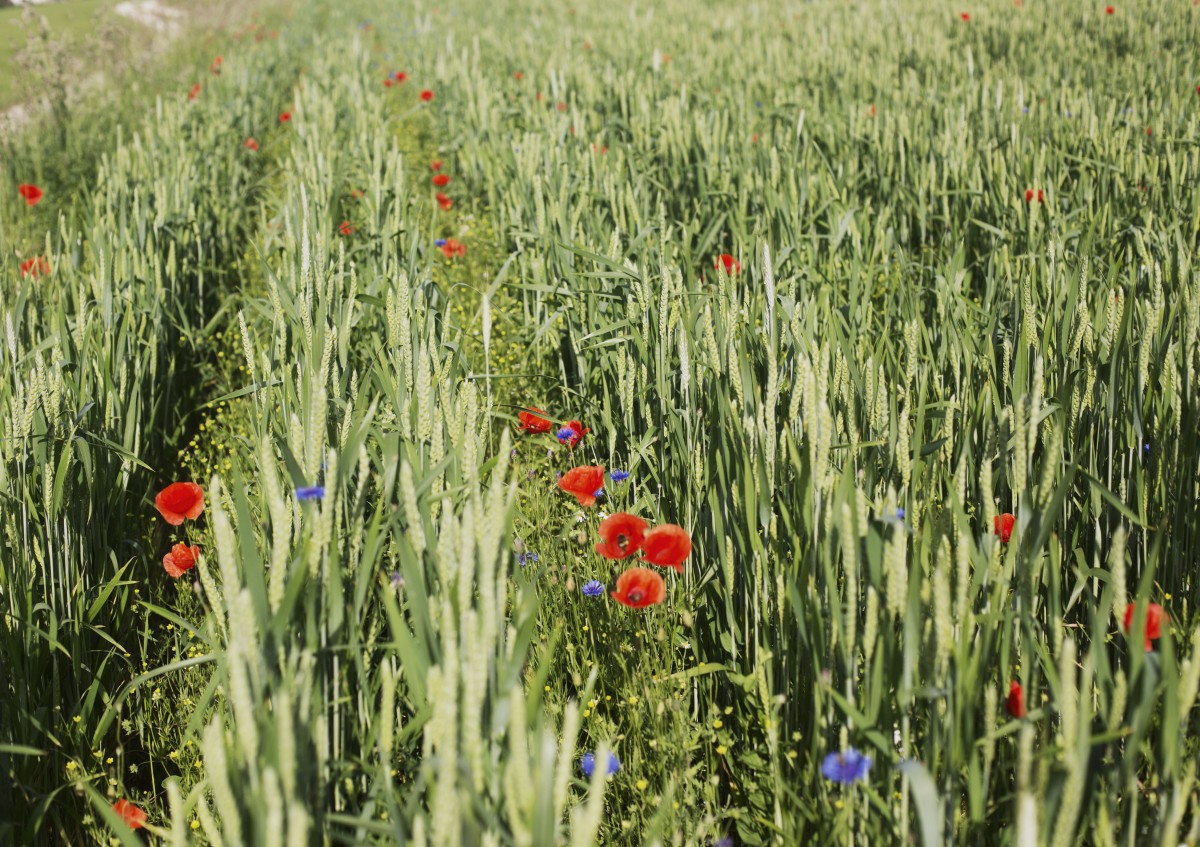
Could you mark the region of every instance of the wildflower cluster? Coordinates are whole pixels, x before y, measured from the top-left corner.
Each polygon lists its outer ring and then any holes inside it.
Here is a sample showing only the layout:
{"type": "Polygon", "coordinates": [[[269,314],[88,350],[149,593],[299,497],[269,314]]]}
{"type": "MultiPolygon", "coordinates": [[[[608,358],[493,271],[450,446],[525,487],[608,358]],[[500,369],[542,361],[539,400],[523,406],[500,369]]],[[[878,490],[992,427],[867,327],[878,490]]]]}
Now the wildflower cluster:
{"type": "MultiPolygon", "coordinates": [[[[155,498],[155,505],[160,514],[167,523],[173,526],[180,526],[187,520],[196,520],[204,510],[203,489],[195,482],[175,482],[163,489],[155,498]]],[[[187,571],[193,568],[200,553],[199,546],[190,546],[184,543],[176,543],[163,558],[164,567],[169,576],[177,580],[187,571]]]]}

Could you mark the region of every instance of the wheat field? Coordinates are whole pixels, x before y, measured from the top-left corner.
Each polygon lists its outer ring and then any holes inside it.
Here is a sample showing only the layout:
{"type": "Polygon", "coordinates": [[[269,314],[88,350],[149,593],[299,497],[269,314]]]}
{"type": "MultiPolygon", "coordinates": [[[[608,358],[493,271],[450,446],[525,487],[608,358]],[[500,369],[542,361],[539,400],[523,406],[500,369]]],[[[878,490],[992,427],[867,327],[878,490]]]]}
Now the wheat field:
{"type": "Polygon", "coordinates": [[[176,44],[135,92],[118,83],[0,144],[0,842],[13,844],[418,845],[1162,845],[1200,844],[1200,385],[1200,6],[1184,0],[1105,4],[1040,0],[585,3],[462,0],[436,5],[358,1],[262,6],[176,44]]]}

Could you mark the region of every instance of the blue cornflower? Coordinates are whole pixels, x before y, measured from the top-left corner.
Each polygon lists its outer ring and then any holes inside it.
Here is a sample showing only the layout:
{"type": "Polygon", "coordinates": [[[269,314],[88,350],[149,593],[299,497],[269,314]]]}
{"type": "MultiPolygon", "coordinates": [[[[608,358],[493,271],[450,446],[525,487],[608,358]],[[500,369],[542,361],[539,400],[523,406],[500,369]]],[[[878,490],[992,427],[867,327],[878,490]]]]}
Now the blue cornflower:
{"type": "Polygon", "coordinates": [[[391,586],[394,588],[398,588],[404,586],[404,579],[399,570],[392,572],[390,578],[391,586]]]}
{"type": "Polygon", "coordinates": [[[297,500],[303,501],[308,500],[318,500],[323,498],[325,494],[325,490],[323,486],[311,486],[307,487],[296,488],[296,494],[297,500]]]}
{"type": "MultiPolygon", "coordinates": [[[[580,764],[581,770],[586,777],[591,777],[595,768],[595,755],[592,753],[587,753],[583,755],[580,764]]],[[[610,751],[607,770],[609,775],[615,775],[620,769],[620,764],[616,755],[610,751]]]]}
{"type": "Polygon", "coordinates": [[[583,595],[590,597],[597,597],[603,595],[606,586],[598,580],[590,580],[581,588],[583,595]]]}
{"type": "Polygon", "coordinates": [[[621,470],[613,470],[608,474],[614,483],[621,483],[628,479],[630,475],[627,471],[621,470]]]}
{"type": "Polygon", "coordinates": [[[895,512],[896,519],[903,520],[906,514],[904,508],[896,508],[895,512]]]}
{"type": "Polygon", "coordinates": [[[1151,445],[1148,443],[1144,443],[1143,448],[1144,452],[1148,454],[1151,450],[1151,445]]]}
{"type": "Polygon", "coordinates": [[[434,242],[436,247],[441,247],[447,243],[445,239],[438,239],[434,242]]]}
{"type": "Polygon", "coordinates": [[[518,563],[523,567],[529,564],[539,562],[539,555],[536,553],[529,553],[521,552],[518,557],[518,563]]]}
{"type": "Polygon", "coordinates": [[[866,779],[872,763],[871,758],[851,747],[843,752],[830,753],[824,758],[821,769],[823,775],[826,779],[845,785],[866,779]]]}
{"type": "Polygon", "coordinates": [[[603,487],[597,489],[594,493],[593,497],[599,498],[605,496],[605,492],[603,487]]]}
{"type": "Polygon", "coordinates": [[[557,439],[561,442],[565,442],[571,439],[576,435],[576,431],[570,427],[563,427],[556,432],[557,439]]]}

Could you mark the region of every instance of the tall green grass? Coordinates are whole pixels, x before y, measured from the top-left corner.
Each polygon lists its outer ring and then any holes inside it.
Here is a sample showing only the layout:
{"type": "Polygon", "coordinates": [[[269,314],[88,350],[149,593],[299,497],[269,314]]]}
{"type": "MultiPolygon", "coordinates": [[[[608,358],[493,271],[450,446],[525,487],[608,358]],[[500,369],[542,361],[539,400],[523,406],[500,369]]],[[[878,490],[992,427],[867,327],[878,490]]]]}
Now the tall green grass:
{"type": "Polygon", "coordinates": [[[1195,386],[1200,332],[1195,145],[1198,113],[1195,10],[1162,0],[1119,9],[989,4],[959,12],[901,4],[539,9],[514,1],[401,12],[375,5],[299,12],[277,40],[225,51],[227,70],[196,104],[166,105],[104,162],[85,211],[68,212],[47,242],[57,284],[35,288],[8,269],[10,374],[0,393],[13,434],[4,446],[6,676],[0,755],[21,768],[6,808],[39,804],[13,835],[123,831],[107,811],[119,796],[146,806],[155,832],[173,843],[684,844],[925,843],[1176,845],[1197,840],[1197,428],[1195,386]],[[636,612],[579,591],[588,579],[611,583],[620,569],[592,552],[598,516],[620,509],[688,528],[696,547],[662,605],[636,612]],[[186,537],[204,551],[194,577],[170,585],[157,562],[168,544],[149,503],[161,484],[188,477],[206,485],[208,510],[186,537]],[[555,487],[555,473],[592,462],[632,474],[587,511],[555,487]],[[533,407],[592,428],[574,451],[512,426],[517,409],[533,407]],[[868,780],[843,787],[822,777],[823,759],[852,745],[873,758],[868,780]],[[1140,634],[1150,601],[1165,607],[1169,621],[1149,652],[1140,634]],[[429,181],[435,157],[451,177],[452,210],[439,211],[429,181]],[[618,754],[619,773],[581,777],[581,753],[618,754]],[[1010,718],[1004,701],[1013,680],[1023,685],[1029,714],[1010,718]],[[435,237],[465,242],[467,258],[444,258],[435,237]],[[992,533],[995,516],[1017,516],[1009,543],[992,533]],[[740,262],[733,275],[714,266],[725,252],[740,262]],[[114,747],[138,769],[105,765],[114,747]]]}

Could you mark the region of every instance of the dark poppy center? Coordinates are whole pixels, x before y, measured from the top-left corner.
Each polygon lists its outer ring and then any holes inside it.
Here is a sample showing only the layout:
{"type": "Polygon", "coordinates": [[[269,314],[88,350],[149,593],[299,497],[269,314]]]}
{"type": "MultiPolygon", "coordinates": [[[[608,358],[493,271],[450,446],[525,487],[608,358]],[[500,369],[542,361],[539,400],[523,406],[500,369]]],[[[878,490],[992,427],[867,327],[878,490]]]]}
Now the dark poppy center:
{"type": "Polygon", "coordinates": [[[626,551],[631,541],[631,537],[623,533],[619,533],[616,538],[618,548],[623,552],[626,551]]]}
{"type": "Polygon", "coordinates": [[[636,590],[631,591],[628,596],[630,601],[636,603],[640,602],[643,598],[643,591],[634,589],[636,590]]]}

